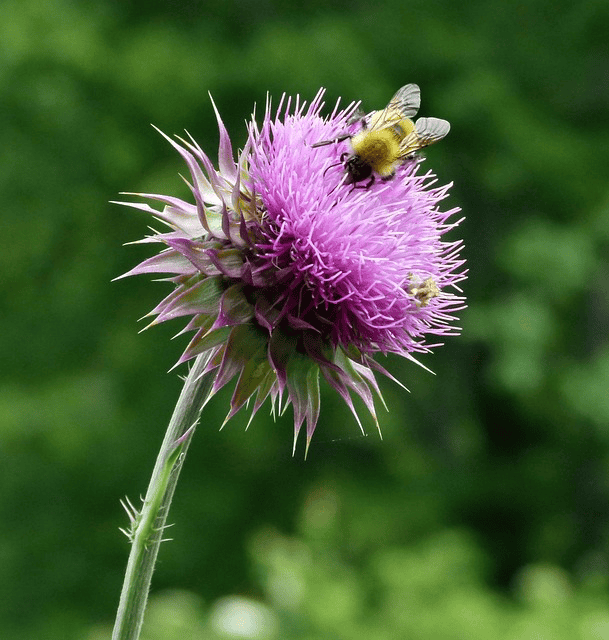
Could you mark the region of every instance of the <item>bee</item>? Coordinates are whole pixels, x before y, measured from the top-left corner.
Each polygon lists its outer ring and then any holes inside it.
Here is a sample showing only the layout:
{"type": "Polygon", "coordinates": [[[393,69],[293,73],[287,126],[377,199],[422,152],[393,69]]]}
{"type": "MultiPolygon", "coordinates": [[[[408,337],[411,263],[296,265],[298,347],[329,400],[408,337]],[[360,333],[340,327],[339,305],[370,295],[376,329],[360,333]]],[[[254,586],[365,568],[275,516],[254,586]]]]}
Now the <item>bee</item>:
{"type": "Polygon", "coordinates": [[[310,146],[314,148],[336,143],[349,139],[353,153],[343,153],[340,159],[346,170],[345,184],[356,184],[368,179],[367,188],[374,184],[376,174],[386,181],[393,177],[398,166],[412,158],[417,151],[444,138],[450,130],[450,124],[445,120],[431,117],[427,118],[418,118],[415,123],[412,119],[420,108],[420,90],[417,84],[408,84],[399,89],[385,108],[356,118],[361,124],[361,130],[354,134],[346,133],[330,140],[320,141],[310,146]]]}

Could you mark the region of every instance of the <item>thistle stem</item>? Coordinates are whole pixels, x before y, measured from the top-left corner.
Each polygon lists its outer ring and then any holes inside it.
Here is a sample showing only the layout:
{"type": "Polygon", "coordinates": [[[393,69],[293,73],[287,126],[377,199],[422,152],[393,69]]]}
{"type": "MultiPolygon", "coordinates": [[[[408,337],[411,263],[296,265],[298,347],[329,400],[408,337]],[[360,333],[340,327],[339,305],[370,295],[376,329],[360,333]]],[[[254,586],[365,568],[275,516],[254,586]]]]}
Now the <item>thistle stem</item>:
{"type": "Polygon", "coordinates": [[[140,636],[151,580],[169,509],[183,462],[202,409],[209,398],[213,376],[203,373],[211,357],[207,352],[198,356],[186,379],[159,452],[141,511],[137,512],[129,506],[128,510],[131,521],[129,536],[132,544],[120,599],[112,640],[137,640],[140,636]]]}

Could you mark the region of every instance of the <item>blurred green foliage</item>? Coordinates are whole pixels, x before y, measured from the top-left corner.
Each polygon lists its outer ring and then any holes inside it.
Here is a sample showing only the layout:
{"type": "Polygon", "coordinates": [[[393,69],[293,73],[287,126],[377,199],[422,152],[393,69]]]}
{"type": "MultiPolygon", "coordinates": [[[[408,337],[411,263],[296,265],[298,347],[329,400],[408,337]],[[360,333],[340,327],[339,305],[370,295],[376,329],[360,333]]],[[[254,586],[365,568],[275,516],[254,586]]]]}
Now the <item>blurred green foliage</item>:
{"type": "Polygon", "coordinates": [[[344,405],[327,390],[308,461],[292,457],[290,415],[273,422],[261,412],[246,434],[242,415],[217,432],[227,408],[227,391],[214,400],[191,448],[170,517],[174,541],[162,546],[145,633],[146,640],[237,638],[471,640],[597,640],[609,637],[609,297],[608,66],[609,5],[604,0],[452,3],[448,0],[371,3],[348,1],[164,2],[57,0],[4,0],[0,5],[0,186],[5,247],[0,254],[2,279],[0,421],[0,629],[7,640],[108,638],[129,547],[117,528],[127,522],[118,499],[143,493],[181,384],[176,374],[166,374],[185,344],[169,341],[177,326],[137,333],[136,319],[153,307],[167,286],[140,279],[109,282],[148,255],[146,247],[120,247],[144,234],[148,219],[108,204],[121,190],[185,194],[180,159],[148,124],[170,133],[188,131],[209,151],[217,144],[217,130],[207,92],[212,92],[235,144],[242,146],[252,105],[284,91],[311,99],[320,85],[328,88],[327,101],[361,99],[366,109],[381,107],[399,86],[411,81],[422,85],[423,113],[451,120],[451,134],[426,154],[441,183],[454,181],[450,206],[461,206],[467,219],[451,239],[464,236],[470,275],[465,287],[471,307],[462,314],[463,334],[423,361],[437,376],[391,359],[388,365],[412,392],[382,383],[391,412],[382,417],[384,439],[362,437],[344,405]]]}

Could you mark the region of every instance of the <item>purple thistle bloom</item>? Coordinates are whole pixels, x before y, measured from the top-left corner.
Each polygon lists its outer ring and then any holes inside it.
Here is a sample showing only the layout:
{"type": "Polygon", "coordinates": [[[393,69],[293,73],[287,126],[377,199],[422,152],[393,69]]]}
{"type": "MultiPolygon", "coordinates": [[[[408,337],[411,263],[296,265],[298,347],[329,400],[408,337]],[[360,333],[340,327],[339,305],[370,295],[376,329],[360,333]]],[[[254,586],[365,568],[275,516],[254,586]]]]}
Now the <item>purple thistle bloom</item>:
{"type": "Polygon", "coordinates": [[[393,377],[373,359],[374,353],[395,353],[415,361],[412,353],[423,353],[438,345],[436,336],[457,335],[454,313],[465,307],[457,283],[465,278],[459,253],[462,241],[444,242],[441,237],[461,221],[448,222],[460,209],[441,211],[438,203],[447,197],[449,186],[436,187],[433,173],[420,173],[421,160],[417,157],[397,167],[395,178],[361,186],[347,183],[342,155],[349,150],[349,140],[316,148],[311,146],[362,126],[353,122],[354,104],[323,119],[319,114],[323,104],[321,90],[310,105],[283,98],[273,118],[269,103],[260,129],[252,119],[247,144],[235,163],[230,139],[216,109],[220,135],[218,170],[194,140],[169,141],[188,164],[194,203],[157,194],[130,194],[164,203],[162,212],[140,203],[119,203],[149,212],[170,227],[171,232],[157,233],[138,242],[161,242],[166,248],[124,275],[168,272],[175,289],[151,312],[155,324],[184,315],[191,318],[184,331],[196,332],[178,363],[212,351],[208,371],[214,374],[213,394],[238,375],[227,420],[255,395],[252,418],[267,397],[280,413],[292,402],[295,426],[294,446],[305,418],[307,450],[316,425],[320,409],[319,372],[347,403],[359,423],[350,392],[359,394],[377,424],[373,395],[381,398],[374,371],[393,377]]]}

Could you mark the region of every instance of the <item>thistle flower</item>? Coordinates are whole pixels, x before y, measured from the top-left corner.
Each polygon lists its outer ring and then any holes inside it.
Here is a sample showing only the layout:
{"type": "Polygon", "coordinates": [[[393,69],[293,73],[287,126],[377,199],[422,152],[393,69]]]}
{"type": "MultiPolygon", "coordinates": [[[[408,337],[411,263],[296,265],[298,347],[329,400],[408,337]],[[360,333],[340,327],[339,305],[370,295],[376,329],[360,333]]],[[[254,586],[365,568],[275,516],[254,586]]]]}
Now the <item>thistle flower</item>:
{"type": "Polygon", "coordinates": [[[233,379],[237,379],[227,420],[252,399],[251,418],[269,397],[274,412],[282,413],[291,402],[294,409],[294,447],[305,419],[307,451],[320,413],[320,374],[341,395],[362,428],[351,395],[360,396],[378,427],[373,396],[382,397],[374,373],[391,376],[374,358],[375,353],[394,353],[417,362],[413,355],[438,346],[437,337],[457,334],[453,314],[465,306],[457,283],[465,278],[459,253],[461,241],[445,242],[441,237],[461,221],[448,222],[459,210],[440,211],[439,204],[446,197],[450,186],[436,187],[433,173],[422,173],[420,157],[400,165],[393,179],[359,187],[347,183],[341,157],[350,142],[311,147],[319,141],[333,139],[358,126],[354,121],[355,103],[340,111],[338,102],[330,116],[322,119],[322,90],[309,105],[283,97],[274,115],[269,102],[260,128],[252,118],[247,143],[235,162],[229,136],[214,104],[220,135],[217,170],[194,139],[167,139],[187,163],[194,203],[159,194],[131,194],[163,204],[162,211],[141,203],[118,203],[150,213],[171,228],[138,241],[161,243],[165,248],[124,275],[167,273],[174,288],[150,314],[156,316],[151,325],[184,316],[190,319],[184,330],[195,333],[177,364],[204,353],[211,355],[206,372],[213,375],[212,395],[233,379]]]}

